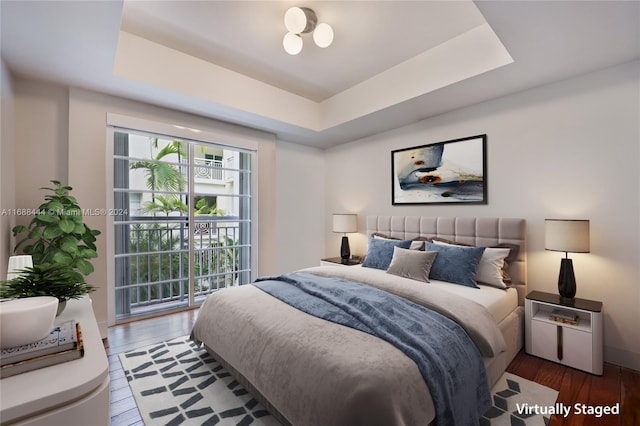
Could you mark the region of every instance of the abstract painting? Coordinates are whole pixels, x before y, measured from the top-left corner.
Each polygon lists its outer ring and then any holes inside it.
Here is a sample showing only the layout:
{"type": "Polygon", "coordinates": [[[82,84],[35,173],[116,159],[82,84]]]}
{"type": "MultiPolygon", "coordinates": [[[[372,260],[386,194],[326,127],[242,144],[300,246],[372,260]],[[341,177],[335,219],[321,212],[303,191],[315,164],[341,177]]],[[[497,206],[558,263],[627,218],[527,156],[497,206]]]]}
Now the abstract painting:
{"type": "Polygon", "coordinates": [[[486,167],[486,145],[487,135],[475,136],[451,140],[391,151],[392,169],[392,205],[415,204],[431,204],[454,203],[487,204],[486,167]]]}

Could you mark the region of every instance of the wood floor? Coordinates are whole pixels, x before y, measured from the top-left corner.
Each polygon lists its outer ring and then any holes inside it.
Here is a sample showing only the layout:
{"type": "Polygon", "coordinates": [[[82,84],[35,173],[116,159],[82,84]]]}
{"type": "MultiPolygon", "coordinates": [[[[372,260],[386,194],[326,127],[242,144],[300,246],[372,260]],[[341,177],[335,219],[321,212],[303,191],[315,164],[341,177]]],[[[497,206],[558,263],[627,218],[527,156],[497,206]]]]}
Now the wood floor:
{"type": "Polygon", "coordinates": [[[143,426],[135,401],[131,392],[118,357],[119,353],[190,334],[193,325],[197,316],[197,309],[125,324],[109,328],[108,335],[105,346],[109,360],[111,384],[111,426],[126,426],[130,425],[143,426]]]}
{"type": "Polygon", "coordinates": [[[611,364],[605,363],[602,376],[596,376],[567,367],[529,355],[521,351],[507,369],[509,372],[559,391],[557,402],[572,407],[577,403],[592,406],[611,406],[620,402],[620,415],[611,415],[598,417],[591,415],[575,415],[572,409],[567,419],[557,415],[553,415],[549,426],[584,426],[588,425],[609,426],[640,426],[640,372],[611,364]]]}
{"type": "MultiPolygon", "coordinates": [[[[598,418],[590,415],[576,415],[572,412],[567,418],[553,415],[550,426],[585,426],[589,425],[610,426],[640,426],[640,372],[608,364],[604,364],[604,375],[595,376],[528,355],[521,351],[509,367],[509,372],[560,391],[557,402],[572,406],[577,403],[593,406],[613,405],[620,402],[621,415],[609,415],[598,418]]],[[[189,334],[197,315],[197,310],[194,310],[116,326],[109,329],[108,338],[105,344],[110,363],[111,383],[111,416],[112,426],[133,425],[142,426],[143,424],[119,361],[117,354],[140,347],[189,334]]]]}

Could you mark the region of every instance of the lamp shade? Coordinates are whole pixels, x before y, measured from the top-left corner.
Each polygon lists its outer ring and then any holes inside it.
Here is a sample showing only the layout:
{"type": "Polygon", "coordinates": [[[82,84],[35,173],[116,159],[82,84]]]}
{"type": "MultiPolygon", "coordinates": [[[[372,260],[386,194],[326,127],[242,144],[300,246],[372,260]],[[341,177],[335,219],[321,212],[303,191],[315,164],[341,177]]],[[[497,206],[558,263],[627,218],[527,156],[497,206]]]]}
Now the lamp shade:
{"type": "Polygon", "coordinates": [[[33,267],[32,256],[30,255],[18,255],[14,256],[10,256],[8,261],[7,276],[7,280],[10,280],[19,276],[21,270],[28,267],[33,267]]]}
{"type": "Polygon", "coordinates": [[[579,253],[588,253],[590,250],[590,243],[589,220],[552,219],[545,219],[545,250],[579,253]]]}
{"type": "Polygon", "coordinates": [[[350,233],[357,232],[357,214],[333,214],[333,232],[340,233],[350,233]]]}

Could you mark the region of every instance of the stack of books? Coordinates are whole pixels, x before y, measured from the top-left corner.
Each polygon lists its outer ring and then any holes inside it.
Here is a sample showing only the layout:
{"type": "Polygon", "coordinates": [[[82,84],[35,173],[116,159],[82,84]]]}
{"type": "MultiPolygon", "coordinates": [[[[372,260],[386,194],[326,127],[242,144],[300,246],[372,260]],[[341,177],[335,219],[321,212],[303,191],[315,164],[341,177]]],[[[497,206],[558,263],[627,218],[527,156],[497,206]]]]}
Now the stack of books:
{"type": "Polygon", "coordinates": [[[55,326],[47,337],[39,341],[16,347],[2,349],[0,355],[0,379],[22,373],[45,367],[80,358],[84,355],[84,349],[80,325],[73,320],[69,320],[55,326]]]}
{"type": "Polygon", "coordinates": [[[577,325],[579,320],[578,315],[572,312],[563,311],[556,309],[550,313],[549,319],[555,321],[573,325],[577,325]]]}

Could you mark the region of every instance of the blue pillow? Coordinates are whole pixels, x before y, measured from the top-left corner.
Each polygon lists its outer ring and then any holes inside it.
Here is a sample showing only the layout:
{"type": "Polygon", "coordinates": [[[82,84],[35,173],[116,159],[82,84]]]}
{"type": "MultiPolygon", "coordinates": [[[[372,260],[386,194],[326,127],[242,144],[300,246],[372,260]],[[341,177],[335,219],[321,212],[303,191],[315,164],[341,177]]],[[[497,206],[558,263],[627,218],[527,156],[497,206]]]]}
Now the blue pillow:
{"type": "Polygon", "coordinates": [[[475,288],[479,288],[476,282],[476,270],[485,249],[484,247],[472,247],[446,246],[425,242],[425,250],[438,252],[430,271],[430,279],[440,280],[463,285],[475,288]]]}
{"type": "Polygon", "coordinates": [[[394,247],[396,247],[408,249],[411,244],[411,240],[390,240],[374,238],[369,239],[368,251],[362,266],[365,267],[387,270],[393,257],[394,247]]]}

